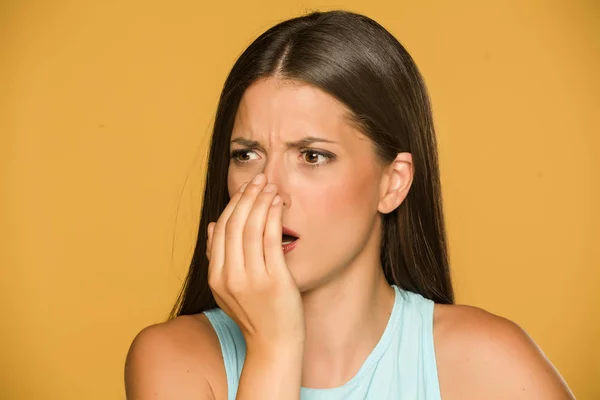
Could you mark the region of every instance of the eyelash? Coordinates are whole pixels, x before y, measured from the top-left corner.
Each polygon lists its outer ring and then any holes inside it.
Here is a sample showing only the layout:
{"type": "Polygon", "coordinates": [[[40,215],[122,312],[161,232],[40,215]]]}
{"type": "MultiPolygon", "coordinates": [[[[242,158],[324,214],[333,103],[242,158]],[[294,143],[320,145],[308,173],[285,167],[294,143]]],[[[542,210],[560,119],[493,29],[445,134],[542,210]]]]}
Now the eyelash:
{"type": "MultiPolygon", "coordinates": [[[[315,154],[323,157],[327,160],[320,164],[307,163],[308,166],[312,168],[317,168],[330,162],[336,157],[331,154],[322,152],[314,149],[304,149],[299,152],[304,156],[306,154],[315,154]]],[[[246,161],[239,160],[237,157],[241,154],[255,151],[252,149],[242,149],[238,150],[235,150],[231,152],[230,158],[237,164],[244,164],[249,162],[248,160],[246,161]]]]}

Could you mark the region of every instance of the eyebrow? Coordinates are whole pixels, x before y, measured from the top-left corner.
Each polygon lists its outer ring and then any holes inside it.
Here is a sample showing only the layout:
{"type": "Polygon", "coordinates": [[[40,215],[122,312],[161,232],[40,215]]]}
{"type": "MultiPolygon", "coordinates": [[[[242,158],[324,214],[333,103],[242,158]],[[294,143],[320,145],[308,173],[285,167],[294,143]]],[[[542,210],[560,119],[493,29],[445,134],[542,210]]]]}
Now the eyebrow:
{"type": "MultiPolygon", "coordinates": [[[[286,142],[286,146],[289,148],[297,148],[306,147],[312,144],[317,142],[328,143],[336,144],[336,142],[323,138],[316,137],[312,136],[308,136],[296,141],[286,142]]],[[[232,140],[230,144],[237,143],[246,147],[253,148],[263,148],[260,142],[239,137],[232,140]]]]}

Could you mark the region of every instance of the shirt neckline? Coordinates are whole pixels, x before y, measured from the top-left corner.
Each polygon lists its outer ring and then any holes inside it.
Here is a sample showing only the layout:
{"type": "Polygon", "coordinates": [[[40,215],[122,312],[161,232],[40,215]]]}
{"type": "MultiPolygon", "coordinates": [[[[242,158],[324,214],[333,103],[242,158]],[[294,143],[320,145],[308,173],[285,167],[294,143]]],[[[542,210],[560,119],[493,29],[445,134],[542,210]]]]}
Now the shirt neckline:
{"type": "Polygon", "coordinates": [[[363,363],[357,373],[345,383],[340,386],[332,388],[313,388],[301,387],[301,392],[307,394],[335,394],[352,389],[360,383],[365,375],[374,367],[381,358],[389,346],[391,342],[398,324],[399,317],[401,310],[400,304],[402,297],[399,288],[395,285],[390,286],[394,288],[395,294],[395,299],[391,313],[383,333],[380,339],[372,351],[363,363]]]}

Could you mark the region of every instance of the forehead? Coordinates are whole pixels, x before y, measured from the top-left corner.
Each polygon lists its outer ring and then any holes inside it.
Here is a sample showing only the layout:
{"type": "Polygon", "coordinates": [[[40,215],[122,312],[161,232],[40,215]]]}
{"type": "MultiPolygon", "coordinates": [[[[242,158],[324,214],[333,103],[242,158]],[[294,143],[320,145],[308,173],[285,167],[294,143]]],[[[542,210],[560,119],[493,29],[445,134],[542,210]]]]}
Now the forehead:
{"type": "Polygon", "coordinates": [[[247,89],[242,98],[236,117],[232,137],[242,136],[283,135],[287,137],[293,137],[312,134],[333,139],[341,139],[349,133],[355,131],[348,117],[350,114],[347,108],[339,101],[319,88],[305,83],[274,78],[266,78],[256,82],[247,89]]]}

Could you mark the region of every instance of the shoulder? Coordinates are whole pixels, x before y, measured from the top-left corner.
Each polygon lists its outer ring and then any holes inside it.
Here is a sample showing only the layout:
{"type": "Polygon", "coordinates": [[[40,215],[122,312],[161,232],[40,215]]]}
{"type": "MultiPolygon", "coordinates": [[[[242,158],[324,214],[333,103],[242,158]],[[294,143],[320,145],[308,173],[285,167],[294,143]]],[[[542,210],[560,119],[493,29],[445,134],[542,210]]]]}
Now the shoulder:
{"type": "Polygon", "coordinates": [[[125,384],[128,399],[160,399],[164,398],[191,399],[226,399],[226,381],[224,365],[217,336],[205,315],[198,314],[190,316],[180,316],[172,320],[145,328],[137,334],[130,347],[125,364],[125,384]]]}
{"type": "Polygon", "coordinates": [[[528,334],[514,322],[475,307],[459,305],[444,305],[436,304],[434,314],[434,339],[439,380],[442,393],[444,399],[547,399],[570,399],[574,398],[563,379],[528,334]]]}

